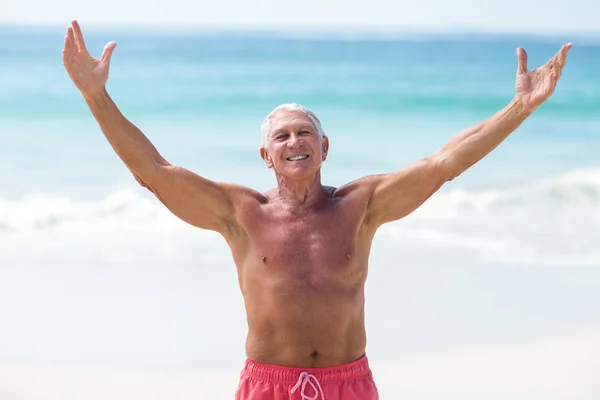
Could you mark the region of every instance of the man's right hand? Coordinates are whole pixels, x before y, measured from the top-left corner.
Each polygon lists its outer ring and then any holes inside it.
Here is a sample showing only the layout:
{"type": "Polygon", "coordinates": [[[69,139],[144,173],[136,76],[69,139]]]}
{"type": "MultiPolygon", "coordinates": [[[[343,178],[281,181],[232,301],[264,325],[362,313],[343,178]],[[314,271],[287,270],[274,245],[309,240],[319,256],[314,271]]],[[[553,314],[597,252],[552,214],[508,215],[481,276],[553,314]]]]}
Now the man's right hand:
{"type": "Polygon", "coordinates": [[[85,98],[89,98],[104,90],[108,78],[111,55],[116,46],[116,42],[109,42],[105,47],[102,56],[100,60],[93,58],[89,53],[86,48],[83,36],[79,25],[77,21],[73,21],[71,26],[68,27],[62,52],[63,58],[63,63],[71,79],[85,98]]]}

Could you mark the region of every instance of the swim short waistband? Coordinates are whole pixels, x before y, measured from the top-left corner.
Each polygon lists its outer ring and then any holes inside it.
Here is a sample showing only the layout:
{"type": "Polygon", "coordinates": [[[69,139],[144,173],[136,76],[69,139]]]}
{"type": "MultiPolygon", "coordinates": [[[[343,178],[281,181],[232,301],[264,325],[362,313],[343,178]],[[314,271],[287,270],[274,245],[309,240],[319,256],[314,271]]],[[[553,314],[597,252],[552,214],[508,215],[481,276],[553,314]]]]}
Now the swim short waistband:
{"type": "Polygon", "coordinates": [[[274,365],[257,362],[247,359],[241,374],[241,378],[249,378],[257,380],[267,381],[273,383],[292,384],[297,382],[301,374],[306,373],[313,375],[321,384],[335,383],[339,383],[368,378],[372,378],[372,373],[369,366],[367,356],[364,355],[356,361],[338,366],[322,368],[299,368],[274,365]]]}

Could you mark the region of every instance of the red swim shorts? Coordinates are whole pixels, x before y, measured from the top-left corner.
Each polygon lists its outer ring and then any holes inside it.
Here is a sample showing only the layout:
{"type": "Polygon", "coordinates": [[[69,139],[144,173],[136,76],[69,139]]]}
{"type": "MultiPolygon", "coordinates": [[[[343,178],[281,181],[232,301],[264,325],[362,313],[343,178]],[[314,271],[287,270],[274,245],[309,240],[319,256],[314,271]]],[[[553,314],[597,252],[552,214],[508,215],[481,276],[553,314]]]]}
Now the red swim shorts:
{"type": "Polygon", "coordinates": [[[366,355],[352,363],[326,368],[293,368],[254,362],[248,359],[240,375],[240,382],[236,392],[235,400],[379,400],[378,391],[373,379],[366,355]]]}

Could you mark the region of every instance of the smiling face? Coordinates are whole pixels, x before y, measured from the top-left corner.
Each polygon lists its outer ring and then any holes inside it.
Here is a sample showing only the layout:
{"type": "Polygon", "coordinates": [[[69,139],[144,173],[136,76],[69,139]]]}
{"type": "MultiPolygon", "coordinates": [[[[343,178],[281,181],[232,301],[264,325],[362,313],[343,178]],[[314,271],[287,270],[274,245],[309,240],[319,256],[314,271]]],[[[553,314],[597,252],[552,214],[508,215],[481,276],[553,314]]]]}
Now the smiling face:
{"type": "Polygon", "coordinates": [[[286,178],[302,180],[313,177],[320,168],[322,163],[326,159],[328,147],[328,138],[322,136],[312,119],[302,110],[281,109],[268,116],[270,128],[266,135],[266,148],[261,148],[261,156],[265,161],[268,168],[273,168],[276,173],[286,178]]]}

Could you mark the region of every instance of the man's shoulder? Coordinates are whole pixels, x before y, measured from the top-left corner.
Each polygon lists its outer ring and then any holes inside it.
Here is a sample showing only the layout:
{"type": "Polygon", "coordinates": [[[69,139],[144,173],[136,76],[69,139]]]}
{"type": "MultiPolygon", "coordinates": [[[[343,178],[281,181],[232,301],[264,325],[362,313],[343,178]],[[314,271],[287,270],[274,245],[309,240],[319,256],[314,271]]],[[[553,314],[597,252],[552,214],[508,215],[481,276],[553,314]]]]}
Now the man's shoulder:
{"type": "Polygon", "coordinates": [[[361,197],[370,198],[377,183],[381,180],[384,175],[370,175],[352,181],[334,190],[335,196],[341,198],[350,196],[354,197],[356,196],[361,197]]]}
{"type": "Polygon", "coordinates": [[[238,206],[243,205],[257,205],[266,204],[268,201],[268,196],[256,190],[249,187],[240,185],[232,184],[226,184],[226,190],[230,193],[233,203],[238,206]]]}

